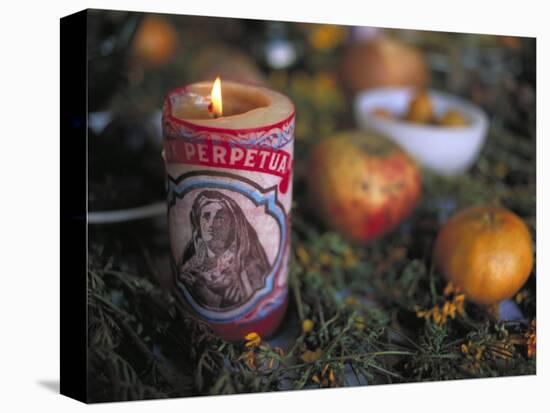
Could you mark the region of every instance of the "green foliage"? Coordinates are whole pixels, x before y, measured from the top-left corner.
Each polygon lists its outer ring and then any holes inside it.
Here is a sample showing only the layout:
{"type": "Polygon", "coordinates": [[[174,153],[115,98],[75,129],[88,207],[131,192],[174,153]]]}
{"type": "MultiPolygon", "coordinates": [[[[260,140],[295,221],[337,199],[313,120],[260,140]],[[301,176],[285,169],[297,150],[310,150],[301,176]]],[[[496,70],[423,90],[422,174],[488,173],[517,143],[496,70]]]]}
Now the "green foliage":
{"type": "MultiPolygon", "coordinates": [[[[534,166],[523,162],[529,148],[517,149],[516,144],[526,138],[503,139],[492,132],[485,150],[470,174],[447,180],[424,172],[424,198],[411,218],[395,232],[365,246],[349,243],[336,233],[326,230],[306,211],[303,190],[295,193],[292,241],[294,256],[290,263],[291,317],[283,327],[295,331],[306,318],[315,325],[311,333],[296,332],[294,342],[280,355],[267,343],[250,351],[241,344],[229,344],[211,335],[208,327],[181,311],[175,300],[149,279],[152,273],[127,257],[94,255],[88,276],[90,397],[92,401],[123,400],[191,395],[223,394],[366,384],[396,383],[529,374],[536,373],[536,361],[527,357],[524,335],[527,327],[517,323],[504,327],[486,310],[471,304],[466,305],[465,314],[440,325],[416,316],[416,308],[428,309],[445,302],[444,282],[432,269],[430,255],[432,244],[440,225],[452,210],[475,203],[498,202],[516,211],[527,221],[535,237],[535,195],[534,166]],[[491,165],[505,163],[510,179],[495,175],[491,165]],[[303,361],[304,354],[314,354],[315,360],[303,361]],[[105,269],[105,262],[123,270],[105,269]],[[497,332],[498,328],[510,329],[507,334],[497,332]]],[[[528,319],[535,318],[535,284],[532,276],[522,292],[521,308],[528,319]]]]}
{"type": "MultiPolygon", "coordinates": [[[[443,178],[423,170],[423,198],[411,217],[391,234],[365,245],[352,244],[334,232],[328,231],[311,216],[305,196],[305,160],[310,149],[320,139],[340,130],[352,127],[352,99],[344,94],[332,69],[337,67],[337,55],[323,54],[323,68],[308,67],[309,71],[272,71],[268,76],[270,86],[288,93],[297,106],[294,196],[292,215],[292,256],[289,275],[290,299],[289,315],[282,328],[288,340],[280,349],[267,340],[257,347],[228,343],[213,336],[207,326],[183,311],[175,298],[161,288],[155,274],[160,271],[150,263],[150,256],[166,258],[169,253],[166,229],[150,228],[135,235],[126,227],[119,232],[98,231],[90,236],[90,268],[88,274],[89,401],[103,401],[268,391],[368,384],[377,384],[534,374],[536,370],[535,357],[528,357],[524,324],[499,322],[489,310],[466,302],[463,313],[438,324],[432,318],[419,316],[419,312],[442,305],[450,299],[444,294],[445,284],[431,265],[431,249],[440,226],[453,211],[477,203],[499,203],[519,214],[527,223],[536,241],[536,176],[534,122],[534,104],[517,110],[524,117],[510,116],[509,109],[495,106],[488,139],[478,160],[468,173],[454,178],[443,178]],[[301,331],[304,319],[313,322],[311,331],[301,331]],[[137,239],[141,243],[130,251],[128,245],[137,239]],[[112,237],[125,240],[113,246],[112,237]],[[154,241],[157,237],[165,241],[160,247],[154,241]]],[[[114,112],[123,112],[130,101],[144,102],[157,109],[168,85],[155,83],[161,75],[140,86],[118,93],[113,100],[114,112]],[[149,103],[140,95],[154,93],[157,99],[149,103]]],[[[532,276],[516,299],[527,321],[536,317],[536,278],[532,276]]],[[[494,100],[519,105],[513,91],[495,86],[496,91],[509,94],[494,100]]],[[[174,71],[170,86],[180,86],[181,78],[174,71]]]]}

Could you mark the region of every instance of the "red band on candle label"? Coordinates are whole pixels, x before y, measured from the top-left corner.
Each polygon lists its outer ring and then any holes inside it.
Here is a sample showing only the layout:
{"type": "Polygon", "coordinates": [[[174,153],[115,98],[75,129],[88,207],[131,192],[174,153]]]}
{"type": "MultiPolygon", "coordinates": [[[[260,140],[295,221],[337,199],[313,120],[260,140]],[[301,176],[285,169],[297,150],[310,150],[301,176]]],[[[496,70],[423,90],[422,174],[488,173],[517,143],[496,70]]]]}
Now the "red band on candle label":
{"type": "Polygon", "coordinates": [[[292,158],[289,153],[281,149],[273,149],[266,147],[258,147],[250,148],[238,146],[229,142],[216,142],[212,140],[194,141],[187,141],[175,139],[168,139],[163,141],[166,162],[205,166],[265,173],[277,176],[282,178],[278,189],[284,194],[288,189],[292,167],[292,158]]]}

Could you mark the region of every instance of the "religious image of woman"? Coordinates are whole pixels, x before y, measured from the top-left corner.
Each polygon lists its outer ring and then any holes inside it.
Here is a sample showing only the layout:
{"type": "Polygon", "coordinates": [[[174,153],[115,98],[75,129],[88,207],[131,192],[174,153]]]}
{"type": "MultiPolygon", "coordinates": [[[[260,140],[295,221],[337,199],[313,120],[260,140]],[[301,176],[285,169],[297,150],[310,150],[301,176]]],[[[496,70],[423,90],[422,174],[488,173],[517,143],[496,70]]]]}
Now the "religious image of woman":
{"type": "Polygon", "coordinates": [[[236,201],[220,192],[213,190],[204,190],[198,194],[193,203],[190,213],[192,236],[185,248],[178,265],[178,278],[186,285],[189,292],[200,305],[213,310],[226,310],[241,304],[250,298],[254,292],[262,288],[269,270],[269,262],[255,230],[246,218],[236,201]]]}

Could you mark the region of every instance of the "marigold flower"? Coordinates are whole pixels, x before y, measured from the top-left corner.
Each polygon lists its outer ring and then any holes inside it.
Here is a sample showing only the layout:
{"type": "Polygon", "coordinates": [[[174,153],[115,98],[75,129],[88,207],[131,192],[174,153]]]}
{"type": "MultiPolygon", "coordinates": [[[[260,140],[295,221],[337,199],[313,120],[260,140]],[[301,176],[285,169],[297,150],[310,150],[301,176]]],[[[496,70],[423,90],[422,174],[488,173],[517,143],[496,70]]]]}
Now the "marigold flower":
{"type": "Polygon", "coordinates": [[[319,255],[319,261],[322,265],[327,266],[331,263],[332,260],[330,255],[328,253],[324,252],[319,255]]]}
{"type": "Polygon", "coordinates": [[[530,324],[528,329],[524,336],[526,338],[527,352],[528,357],[531,358],[535,356],[536,352],[536,321],[537,320],[533,319],[530,324]]]}
{"type": "Polygon", "coordinates": [[[452,283],[453,282],[448,282],[443,292],[445,297],[449,296],[452,294],[459,294],[460,292],[460,288],[452,283]]]}
{"type": "Polygon", "coordinates": [[[245,353],[245,355],[244,360],[246,365],[251,369],[253,370],[256,368],[255,361],[255,356],[253,351],[249,351],[245,353]]]}
{"type": "Polygon", "coordinates": [[[296,254],[299,260],[302,265],[307,266],[310,262],[310,256],[306,249],[302,246],[298,246],[296,250],[296,254]]]}
{"type": "Polygon", "coordinates": [[[349,295],[351,296],[346,297],[345,301],[344,301],[346,305],[354,307],[353,306],[359,305],[357,299],[353,296],[349,295]]]}
{"type": "Polygon", "coordinates": [[[335,387],[339,385],[338,384],[334,373],[334,369],[331,367],[330,363],[326,363],[321,371],[320,376],[316,374],[312,377],[312,381],[326,387],[327,386],[335,387]]]}
{"type": "Polygon", "coordinates": [[[355,322],[354,325],[357,330],[361,331],[365,329],[366,328],[365,319],[363,316],[358,316],[355,318],[355,322]]]}
{"type": "Polygon", "coordinates": [[[314,29],[311,33],[309,38],[310,42],[314,48],[321,50],[328,50],[334,48],[344,40],[346,36],[346,33],[344,29],[338,26],[334,25],[320,25],[314,29]]]}
{"type": "Polygon", "coordinates": [[[305,333],[310,333],[313,329],[314,325],[313,321],[309,319],[305,319],[302,324],[302,331],[305,333]]]}
{"type": "Polygon", "coordinates": [[[445,324],[444,323],[444,319],[438,307],[437,306],[432,309],[432,317],[435,323],[439,325],[445,324]]]}
{"type": "Polygon", "coordinates": [[[306,350],[300,357],[301,360],[306,363],[312,363],[316,361],[320,358],[322,354],[322,350],[319,348],[314,351],[306,350]]]}
{"type": "Polygon", "coordinates": [[[457,311],[457,307],[455,303],[453,303],[453,304],[449,306],[449,316],[453,319],[457,318],[456,317],[457,311]]]}
{"type": "Polygon", "coordinates": [[[464,307],[465,295],[463,294],[459,294],[455,296],[453,300],[457,308],[457,311],[461,314],[465,313],[464,312],[464,307]]]}
{"type": "Polygon", "coordinates": [[[475,374],[481,369],[481,359],[484,353],[485,347],[486,346],[482,345],[469,341],[461,345],[461,350],[466,360],[464,366],[470,373],[475,374]]]}
{"type": "Polygon", "coordinates": [[[476,348],[475,359],[477,360],[481,360],[481,358],[485,349],[485,346],[479,346],[476,348]]]}
{"type": "Polygon", "coordinates": [[[497,341],[488,344],[489,351],[493,359],[499,358],[502,359],[509,359],[513,357],[513,348],[511,343],[507,343],[503,341],[497,341]]]}
{"type": "Polygon", "coordinates": [[[335,384],[336,383],[333,369],[330,369],[329,374],[329,380],[331,384],[335,384]]]}
{"type": "Polygon", "coordinates": [[[251,332],[244,336],[246,341],[245,346],[249,348],[253,348],[257,347],[261,344],[262,340],[260,336],[255,332],[251,332]]]}
{"type": "Polygon", "coordinates": [[[470,373],[474,374],[478,373],[481,369],[481,364],[480,362],[476,360],[471,362],[468,369],[470,372],[470,373]]]}
{"type": "Polygon", "coordinates": [[[343,256],[343,265],[345,269],[348,269],[356,267],[358,263],[358,260],[353,251],[350,247],[344,251],[343,256]]]}
{"type": "Polygon", "coordinates": [[[450,315],[451,311],[451,302],[447,301],[446,300],[442,308],[442,315],[445,316],[450,315]]]}
{"type": "Polygon", "coordinates": [[[415,306],[414,310],[415,308],[416,315],[419,319],[420,318],[428,319],[431,315],[431,311],[429,310],[422,310],[419,306],[415,306]]]}
{"type": "Polygon", "coordinates": [[[457,315],[464,315],[464,302],[465,298],[464,294],[457,294],[450,300],[446,300],[441,307],[437,305],[428,310],[422,310],[419,306],[415,306],[415,311],[418,318],[423,318],[427,320],[433,319],[433,322],[441,326],[445,324],[449,318],[455,319],[457,315]]]}

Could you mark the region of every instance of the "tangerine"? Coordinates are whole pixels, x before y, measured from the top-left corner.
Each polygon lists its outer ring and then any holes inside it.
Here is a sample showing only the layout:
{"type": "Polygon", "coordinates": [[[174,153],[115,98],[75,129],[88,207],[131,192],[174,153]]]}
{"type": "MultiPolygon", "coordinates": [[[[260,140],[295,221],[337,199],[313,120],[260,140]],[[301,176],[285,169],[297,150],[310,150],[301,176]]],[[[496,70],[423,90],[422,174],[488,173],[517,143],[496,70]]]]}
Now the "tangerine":
{"type": "Polygon", "coordinates": [[[452,216],[440,230],[434,246],[433,256],[436,267],[446,279],[459,287],[471,301],[483,305],[490,305],[511,297],[522,287],[527,280],[533,267],[533,245],[528,227],[520,217],[505,208],[492,206],[474,206],[461,211],[452,216]]]}
{"type": "Polygon", "coordinates": [[[154,67],[160,66],[167,62],[173,55],[176,49],[178,41],[176,31],[172,24],[166,19],[160,16],[154,15],[147,15],[143,20],[133,40],[132,49],[138,59],[148,65],[154,67]]]}

